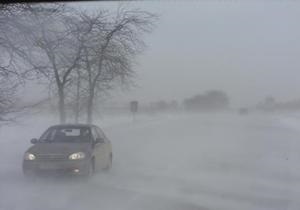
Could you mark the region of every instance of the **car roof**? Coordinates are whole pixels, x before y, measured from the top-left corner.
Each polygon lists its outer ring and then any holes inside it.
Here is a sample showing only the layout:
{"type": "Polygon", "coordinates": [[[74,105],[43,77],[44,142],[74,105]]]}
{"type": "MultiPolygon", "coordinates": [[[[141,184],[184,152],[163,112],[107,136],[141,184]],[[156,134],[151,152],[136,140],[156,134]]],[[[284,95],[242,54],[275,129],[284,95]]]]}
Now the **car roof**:
{"type": "Polygon", "coordinates": [[[88,128],[97,127],[96,125],[90,124],[57,124],[50,127],[51,128],[73,128],[71,127],[76,128],[88,128]]]}

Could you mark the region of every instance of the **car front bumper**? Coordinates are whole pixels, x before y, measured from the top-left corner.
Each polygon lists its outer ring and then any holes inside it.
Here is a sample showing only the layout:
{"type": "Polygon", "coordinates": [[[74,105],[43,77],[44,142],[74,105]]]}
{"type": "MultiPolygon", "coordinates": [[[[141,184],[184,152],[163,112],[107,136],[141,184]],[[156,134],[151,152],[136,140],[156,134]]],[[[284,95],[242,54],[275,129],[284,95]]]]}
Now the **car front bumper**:
{"type": "Polygon", "coordinates": [[[85,175],[89,169],[88,170],[89,165],[89,161],[87,160],[74,160],[54,161],[40,161],[34,160],[30,161],[28,160],[24,160],[23,163],[23,170],[24,174],[39,174],[43,175],[58,174],[62,174],[81,175],[85,175]]]}

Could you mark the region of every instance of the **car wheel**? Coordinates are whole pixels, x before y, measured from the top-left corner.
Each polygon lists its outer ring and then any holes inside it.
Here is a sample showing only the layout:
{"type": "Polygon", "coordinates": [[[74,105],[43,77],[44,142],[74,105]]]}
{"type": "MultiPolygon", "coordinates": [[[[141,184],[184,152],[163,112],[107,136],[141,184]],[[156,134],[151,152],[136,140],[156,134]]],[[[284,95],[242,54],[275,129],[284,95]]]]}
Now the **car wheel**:
{"type": "Polygon", "coordinates": [[[94,171],[94,160],[91,160],[87,167],[86,171],[84,175],[84,177],[91,177],[93,175],[94,171]]]}

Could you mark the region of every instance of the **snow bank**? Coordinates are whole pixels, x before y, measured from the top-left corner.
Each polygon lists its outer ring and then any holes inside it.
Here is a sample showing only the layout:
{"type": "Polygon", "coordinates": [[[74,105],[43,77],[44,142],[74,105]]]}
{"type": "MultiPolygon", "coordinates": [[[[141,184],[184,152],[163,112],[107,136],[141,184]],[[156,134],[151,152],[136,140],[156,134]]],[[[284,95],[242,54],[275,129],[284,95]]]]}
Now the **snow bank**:
{"type": "Polygon", "coordinates": [[[300,170],[299,166],[300,157],[299,152],[300,144],[298,131],[289,127],[285,122],[282,117],[270,115],[248,115],[242,116],[231,113],[210,114],[146,115],[137,116],[134,121],[131,116],[121,116],[113,118],[104,117],[95,123],[101,126],[112,141],[114,156],[113,169],[108,173],[98,173],[89,181],[73,179],[39,179],[34,182],[24,179],[21,170],[22,154],[29,145],[30,138],[37,137],[50,125],[56,120],[52,117],[34,117],[21,124],[2,128],[0,132],[1,143],[0,152],[2,156],[0,160],[0,209],[46,210],[63,209],[126,209],[130,210],[151,209],[177,210],[181,209],[194,210],[209,209],[236,210],[299,209],[300,188],[299,184],[300,170]]]}

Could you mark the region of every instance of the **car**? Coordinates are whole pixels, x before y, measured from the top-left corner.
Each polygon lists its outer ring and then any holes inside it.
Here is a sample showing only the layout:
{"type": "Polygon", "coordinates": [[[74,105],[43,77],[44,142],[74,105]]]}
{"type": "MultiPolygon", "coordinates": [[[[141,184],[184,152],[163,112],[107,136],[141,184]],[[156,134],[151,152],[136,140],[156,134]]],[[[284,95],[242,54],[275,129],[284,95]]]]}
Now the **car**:
{"type": "Polygon", "coordinates": [[[103,131],[98,127],[94,125],[82,124],[62,124],[58,125],[52,126],[45,131],[39,139],[32,139],[30,143],[35,144],[25,152],[23,160],[23,172],[25,176],[28,176],[42,174],[53,174],[51,173],[60,174],[66,174],[86,176],[86,177],[90,176],[94,173],[103,169],[108,170],[112,167],[112,148],[110,140],[105,135],[103,131]]]}

